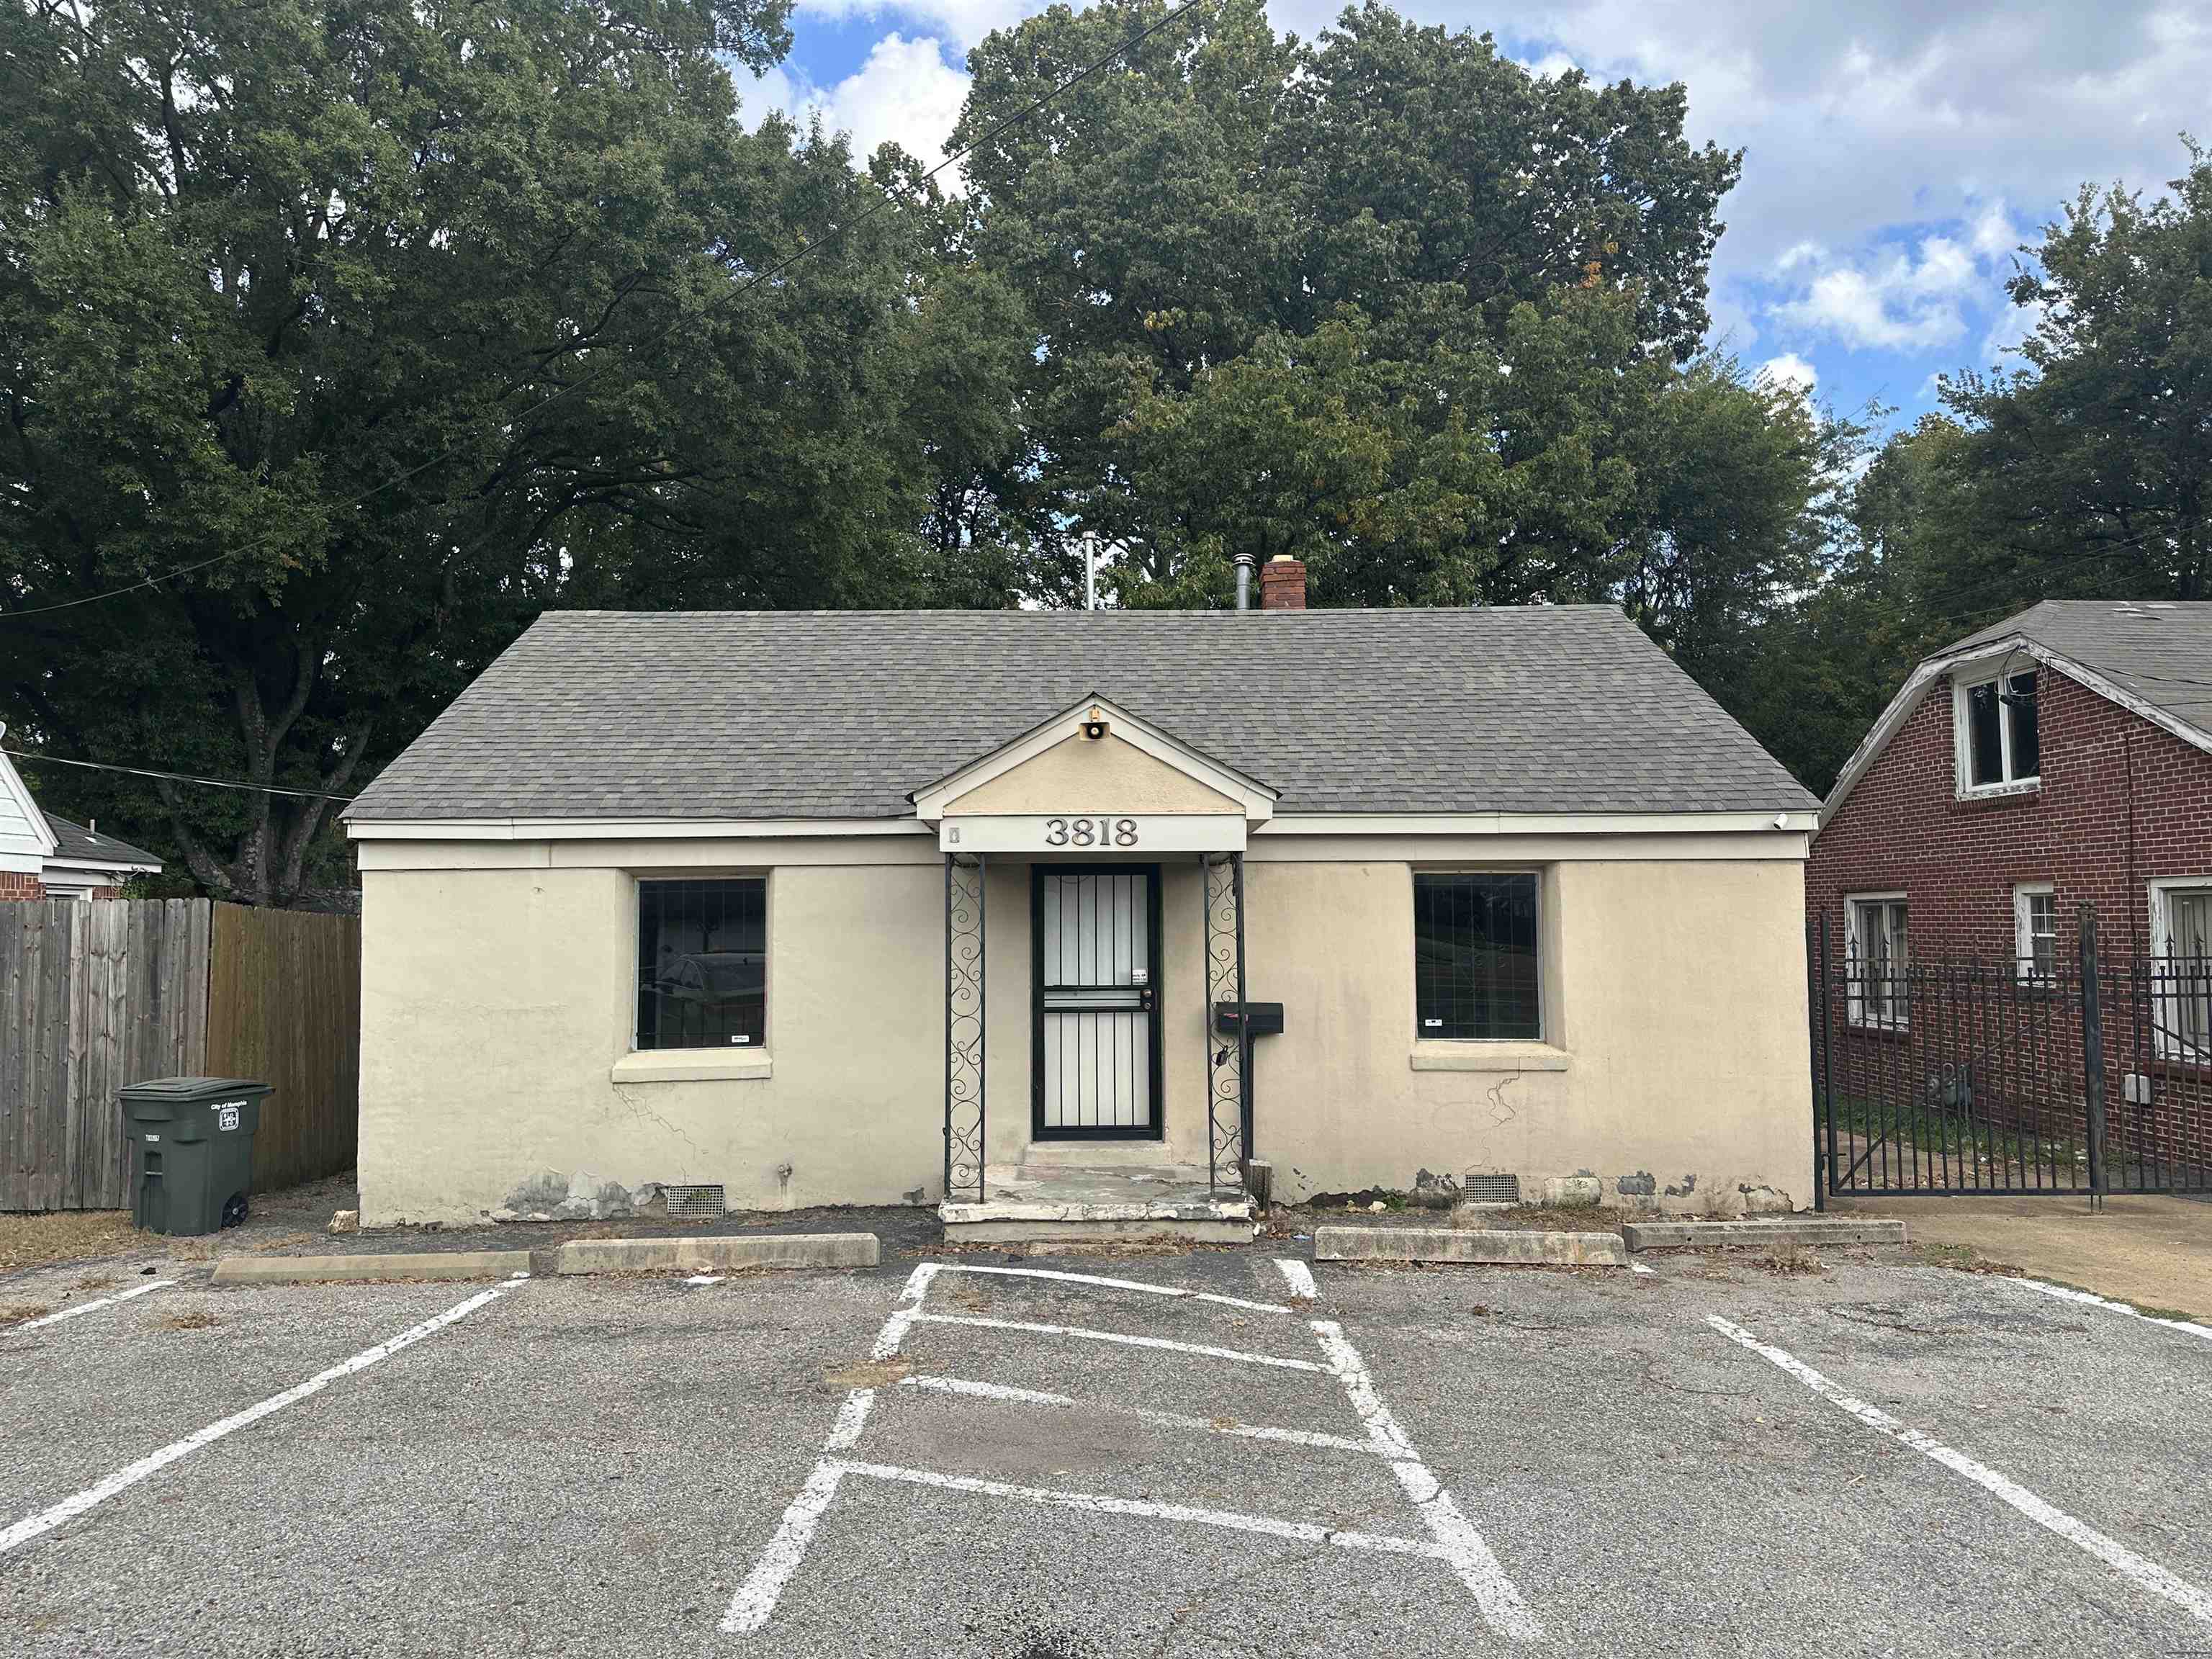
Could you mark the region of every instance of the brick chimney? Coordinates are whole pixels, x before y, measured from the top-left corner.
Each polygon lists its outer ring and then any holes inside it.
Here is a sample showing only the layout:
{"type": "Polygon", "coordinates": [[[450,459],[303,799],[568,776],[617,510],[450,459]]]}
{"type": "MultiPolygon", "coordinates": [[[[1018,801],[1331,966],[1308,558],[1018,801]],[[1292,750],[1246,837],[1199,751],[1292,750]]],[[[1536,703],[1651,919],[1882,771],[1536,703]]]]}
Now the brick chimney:
{"type": "Polygon", "coordinates": [[[1276,555],[1261,568],[1261,610],[1304,611],[1306,607],[1306,566],[1287,555],[1276,555]]]}

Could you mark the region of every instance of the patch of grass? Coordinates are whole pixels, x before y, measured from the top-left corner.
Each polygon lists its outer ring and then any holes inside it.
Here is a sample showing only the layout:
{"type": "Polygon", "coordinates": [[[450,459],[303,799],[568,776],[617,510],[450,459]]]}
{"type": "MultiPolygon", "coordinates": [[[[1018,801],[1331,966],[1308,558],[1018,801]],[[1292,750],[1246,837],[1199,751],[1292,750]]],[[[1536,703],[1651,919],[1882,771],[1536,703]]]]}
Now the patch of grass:
{"type": "Polygon", "coordinates": [[[53,1311],[51,1306],[33,1304],[0,1304],[0,1329],[46,1316],[53,1311]]]}
{"type": "Polygon", "coordinates": [[[57,1212],[34,1214],[0,1213],[0,1272],[118,1255],[146,1246],[149,1239],[133,1227],[129,1212],[57,1212]]]}
{"type": "Polygon", "coordinates": [[[1781,1275],[1818,1274],[1825,1272],[1825,1267],[1818,1255],[1801,1244],[1792,1241],[1778,1243],[1766,1251],[1759,1259],[1760,1265],[1771,1272],[1781,1275]]]}
{"type": "MultiPolygon", "coordinates": [[[[1954,1176],[1972,1169],[1993,1176],[2012,1169],[2040,1172],[2051,1184],[2064,1184],[2077,1176],[2086,1182],[2088,1168],[2087,1146],[2070,1135],[2051,1136],[2016,1126],[2004,1127],[1983,1121],[1966,1109],[1917,1103],[1885,1103],[1839,1096],[1834,1104],[1837,1129],[1846,1136],[1855,1135],[1871,1144],[1887,1141],[1892,1174],[1897,1172],[1899,1158],[1910,1164],[1912,1152],[1919,1153],[1923,1169],[1939,1172],[1947,1162],[1954,1176]]],[[[1839,1154],[1847,1163],[1858,1156],[1846,1146],[1838,1146],[1839,1154]]],[[[1882,1153],[1873,1153],[1873,1168],[1881,1169],[1882,1153]]]]}

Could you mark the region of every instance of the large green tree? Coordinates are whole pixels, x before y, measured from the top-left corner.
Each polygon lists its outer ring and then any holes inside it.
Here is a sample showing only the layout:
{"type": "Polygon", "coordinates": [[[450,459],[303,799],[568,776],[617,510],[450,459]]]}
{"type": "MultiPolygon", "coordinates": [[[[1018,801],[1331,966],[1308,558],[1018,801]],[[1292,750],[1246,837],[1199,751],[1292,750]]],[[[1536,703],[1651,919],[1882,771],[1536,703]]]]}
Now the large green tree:
{"type": "MultiPolygon", "coordinates": [[[[1308,562],[1313,603],[1390,605],[1619,598],[1690,665],[1717,662],[1809,568],[1797,526],[1814,486],[1820,435],[1800,401],[1703,349],[1706,270],[1737,157],[1683,138],[1684,91],[1533,76],[1480,35],[1417,27],[1380,5],[1351,9],[1314,44],[1274,34],[1257,0],[1227,0],[1146,38],[1123,71],[1078,85],[1040,119],[994,131],[1044,88],[1161,19],[1156,0],[1114,0],[1079,14],[1060,6],[988,40],[971,58],[975,82],[957,138],[977,141],[967,248],[1024,297],[1036,331],[1026,404],[1036,453],[1030,488],[1060,531],[1108,550],[1109,585],[1125,604],[1224,604],[1236,556],[1294,552],[1308,562]]],[[[1070,556],[1046,597],[1073,591],[1070,556]]]]}
{"type": "Polygon", "coordinates": [[[2009,284],[2011,299],[2035,318],[2011,372],[1963,374],[1945,385],[1944,403],[1968,431],[1952,480],[1965,493],[1976,539],[1954,575],[1981,583],[2000,606],[2015,598],[2079,595],[2212,599],[2212,161],[2192,143],[2188,171],[2154,201],[2119,189],[2082,189],[2009,284]]]}
{"type": "MultiPolygon", "coordinates": [[[[768,64],[787,46],[786,0],[188,0],[159,6],[0,0],[0,708],[13,744],[340,794],[365,781],[541,609],[562,605],[758,605],[1000,602],[1019,561],[930,526],[964,484],[1006,465],[1022,441],[1010,417],[1024,349],[1004,289],[975,267],[940,260],[950,211],[894,150],[858,174],[842,143],[771,119],[751,134],[739,122],[727,63],[768,64]],[[763,275],[822,234],[831,239],[793,270],[763,275]]],[[[102,814],[171,852],[204,890],[257,902],[293,902],[332,880],[339,856],[327,802],[81,777],[49,768],[38,779],[49,801],[102,814]]]]}

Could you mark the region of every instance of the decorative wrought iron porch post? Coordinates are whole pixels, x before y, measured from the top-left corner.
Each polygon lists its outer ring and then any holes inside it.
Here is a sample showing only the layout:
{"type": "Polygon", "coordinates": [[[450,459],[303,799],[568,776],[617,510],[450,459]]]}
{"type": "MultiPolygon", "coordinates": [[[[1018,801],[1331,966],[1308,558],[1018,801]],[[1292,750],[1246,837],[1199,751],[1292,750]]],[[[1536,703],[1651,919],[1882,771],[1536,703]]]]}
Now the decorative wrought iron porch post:
{"type": "Polygon", "coordinates": [[[1241,853],[1201,856],[1205,888],[1207,1006],[1205,1012],[1209,1085],[1209,1182],[1218,1191],[1224,1171],[1234,1169],[1240,1188],[1243,1180],[1243,1163],[1252,1155],[1252,1122],[1249,1033],[1245,1028],[1243,888],[1241,853]],[[1217,1009],[1225,1003],[1237,1012],[1236,1033],[1224,1036],[1217,1027],[1217,1009]]]}
{"type": "Polygon", "coordinates": [[[984,1200],[986,1146],[985,855],[948,854],[945,860],[945,1194],[949,1200],[971,1188],[976,1203],[984,1200]]]}

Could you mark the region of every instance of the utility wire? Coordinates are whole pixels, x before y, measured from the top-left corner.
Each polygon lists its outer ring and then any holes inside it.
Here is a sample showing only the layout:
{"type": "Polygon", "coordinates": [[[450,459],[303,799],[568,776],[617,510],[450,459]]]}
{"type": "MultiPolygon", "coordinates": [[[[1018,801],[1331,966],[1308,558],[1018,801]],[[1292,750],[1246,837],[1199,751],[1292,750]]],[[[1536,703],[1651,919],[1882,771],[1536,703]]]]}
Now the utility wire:
{"type": "MultiPolygon", "coordinates": [[[[1130,36],[1109,52],[1073,73],[921,175],[919,183],[927,183],[1013,127],[1042,110],[1065,93],[1115,64],[1140,45],[1190,12],[1212,4],[1214,0],[1186,0],[1130,36]]],[[[849,220],[832,223],[817,240],[801,239],[800,247],[710,300],[696,322],[783,273],[817,250],[840,243],[849,230],[897,204],[898,198],[887,191],[849,220]]],[[[150,575],[115,589],[44,605],[0,611],[0,621],[52,613],[115,599],[230,560],[276,540],[272,536],[247,541],[211,558],[150,575]]],[[[520,411],[507,423],[514,427],[615,370],[637,352],[658,347],[686,319],[678,314],[620,355],[520,411]]],[[[449,459],[459,450],[457,444],[338,504],[333,513],[346,512],[449,459]]]]}
{"type": "Polygon", "coordinates": [[[353,796],[225,780],[167,771],[83,761],[40,752],[1,748],[0,752],[19,759],[179,782],[305,799],[345,802],[356,799],[353,796]]]}

